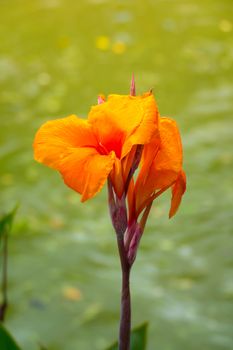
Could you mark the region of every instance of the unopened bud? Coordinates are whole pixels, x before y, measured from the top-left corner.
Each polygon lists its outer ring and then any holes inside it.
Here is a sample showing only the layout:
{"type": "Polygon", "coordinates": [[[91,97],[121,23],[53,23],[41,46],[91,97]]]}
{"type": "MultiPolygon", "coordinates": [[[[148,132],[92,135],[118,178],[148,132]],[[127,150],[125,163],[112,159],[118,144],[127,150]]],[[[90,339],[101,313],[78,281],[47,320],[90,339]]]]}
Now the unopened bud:
{"type": "Polygon", "coordinates": [[[98,104],[101,104],[105,102],[105,99],[103,95],[99,95],[98,98],[98,104]]]}
{"type": "Polygon", "coordinates": [[[127,257],[128,255],[128,261],[130,265],[132,265],[136,257],[137,251],[139,245],[140,239],[142,235],[142,231],[139,224],[138,223],[135,227],[135,230],[132,239],[130,243],[128,252],[127,257]]]}

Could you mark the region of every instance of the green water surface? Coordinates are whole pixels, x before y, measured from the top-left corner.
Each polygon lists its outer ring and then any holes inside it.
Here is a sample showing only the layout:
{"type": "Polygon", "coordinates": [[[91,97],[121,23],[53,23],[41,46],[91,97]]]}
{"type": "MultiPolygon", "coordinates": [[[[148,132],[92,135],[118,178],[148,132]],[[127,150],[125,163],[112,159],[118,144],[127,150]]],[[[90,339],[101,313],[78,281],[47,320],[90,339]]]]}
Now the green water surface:
{"type": "Polygon", "coordinates": [[[233,210],[233,165],[233,102],[233,5],[232,0],[111,0],[0,0],[0,199],[1,211],[11,209],[17,201],[21,203],[10,242],[9,283],[9,306],[6,324],[24,350],[37,350],[40,343],[52,350],[102,350],[118,337],[120,271],[115,239],[108,215],[105,190],[94,199],[84,204],[80,203],[78,195],[63,185],[59,174],[33,161],[32,146],[33,138],[38,127],[47,120],[74,113],[85,118],[91,105],[96,104],[97,93],[128,93],[131,74],[135,72],[138,94],[153,88],[161,114],[175,118],[180,126],[184,149],[184,167],[187,173],[188,187],[180,211],[174,219],[168,220],[170,193],[165,194],[153,207],[132,274],[133,326],[148,320],[150,324],[148,350],[233,350],[233,210]]]}

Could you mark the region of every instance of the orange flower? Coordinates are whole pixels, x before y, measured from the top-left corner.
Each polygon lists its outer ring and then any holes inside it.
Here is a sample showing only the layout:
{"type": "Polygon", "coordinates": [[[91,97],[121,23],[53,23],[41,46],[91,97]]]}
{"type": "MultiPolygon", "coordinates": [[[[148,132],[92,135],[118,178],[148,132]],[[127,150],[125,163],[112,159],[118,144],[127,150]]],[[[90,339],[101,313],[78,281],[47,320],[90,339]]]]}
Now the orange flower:
{"type": "Polygon", "coordinates": [[[74,115],[65,118],[47,122],[38,130],[34,142],[35,159],[59,171],[67,185],[82,195],[81,200],[85,201],[98,193],[108,178],[109,207],[113,225],[117,234],[123,255],[131,266],[135,258],[137,250],[153,201],[170,187],[172,191],[171,205],[169,214],[170,218],[176,213],[186,188],[186,178],[182,166],[182,145],[178,128],[174,120],[159,116],[155,100],[151,92],[145,94],[141,96],[135,96],[135,83],[133,77],[131,85],[130,95],[110,95],[107,100],[102,96],[98,96],[98,105],[92,107],[86,121],[74,115]],[[134,173],[139,166],[138,177],[134,173]]]}
{"type": "Polygon", "coordinates": [[[61,119],[50,121],[41,126],[36,135],[34,142],[34,153],[36,161],[46,164],[46,165],[59,171],[67,185],[82,195],[81,200],[84,201],[92,197],[101,190],[107,178],[110,176],[114,189],[118,197],[121,198],[124,192],[127,180],[133,161],[137,146],[149,144],[152,138],[156,134],[158,121],[158,116],[157,107],[153,96],[150,92],[141,96],[110,95],[105,103],[101,97],[102,103],[91,108],[87,120],[84,120],[74,115],[61,119]]]}
{"type": "Polygon", "coordinates": [[[102,96],[98,96],[98,105],[92,107],[86,121],[74,115],[65,118],[47,122],[38,130],[34,142],[34,152],[36,160],[59,171],[67,185],[82,195],[81,200],[84,201],[97,195],[108,178],[108,200],[111,218],[116,234],[122,272],[122,289],[121,320],[119,336],[119,349],[125,349],[130,347],[130,297],[129,282],[130,270],[135,260],[138,248],[153,201],[160,195],[169,188],[173,189],[169,217],[173,216],[177,211],[186,188],[186,181],[185,174],[182,168],[182,146],[179,131],[174,120],[167,118],[160,118],[154,98],[151,92],[145,94],[141,96],[135,96],[135,82],[133,76],[131,84],[130,96],[122,95],[110,95],[107,100],[102,96]],[[139,166],[138,176],[134,174],[139,166]]]}

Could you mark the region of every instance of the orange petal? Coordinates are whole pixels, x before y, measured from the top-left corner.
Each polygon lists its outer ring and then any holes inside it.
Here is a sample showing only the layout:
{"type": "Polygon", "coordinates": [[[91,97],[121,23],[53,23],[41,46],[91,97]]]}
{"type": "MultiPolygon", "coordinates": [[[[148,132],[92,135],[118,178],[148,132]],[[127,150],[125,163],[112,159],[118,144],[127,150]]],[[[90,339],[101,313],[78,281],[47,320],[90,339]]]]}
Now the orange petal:
{"type": "Polygon", "coordinates": [[[160,118],[159,125],[159,139],[155,137],[150,144],[144,146],[144,149],[142,163],[142,167],[138,177],[139,181],[137,185],[137,208],[141,207],[141,204],[153,193],[157,190],[170,186],[176,179],[182,168],[182,146],[179,131],[174,120],[167,118],[160,118]]]}
{"type": "Polygon", "coordinates": [[[100,146],[105,154],[110,153],[108,152],[114,151],[117,156],[120,160],[122,147],[125,137],[124,131],[118,127],[117,122],[115,121],[111,111],[110,112],[106,106],[107,102],[98,105],[91,108],[91,110],[88,116],[88,120],[92,127],[97,139],[100,146]]]}
{"type": "Polygon", "coordinates": [[[138,144],[145,144],[150,142],[151,138],[157,129],[157,121],[158,115],[156,103],[152,94],[146,94],[138,97],[122,95],[110,95],[107,101],[99,105],[92,107],[88,117],[89,122],[93,125],[93,128],[98,140],[105,148],[108,152],[113,151],[116,153],[117,157],[122,159],[124,157],[129,153],[133,145],[138,144]]]}
{"type": "Polygon", "coordinates": [[[155,175],[154,178],[154,189],[160,189],[167,186],[174,181],[177,175],[180,171],[182,167],[182,147],[181,140],[178,128],[175,121],[171,119],[167,118],[161,118],[159,127],[160,139],[161,140],[160,149],[154,160],[152,168],[152,172],[151,176],[155,175]]]}
{"type": "Polygon", "coordinates": [[[176,213],[178,209],[181,202],[182,197],[186,189],[186,176],[184,172],[185,171],[181,171],[175,183],[172,187],[172,194],[171,205],[169,213],[169,218],[173,217],[176,213]]]}
{"type": "MultiPolygon", "coordinates": [[[[135,101],[134,110],[131,111],[133,117],[134,115],[136,120],[137,115],[137,122],[134,130],[132,129],[127,135],[122,151],[122,158],[129,153],[133,145],[136,145],[140,144],[144,145],[149,143],[154,135],[158,133],[158,111],[154,96],[150,93],[137,97],[140,99],[135,101]]],[[[138,99],[135,96],[134,99],[138,99]]],[[[128,114],[127,116],[126,116],[128,121],[128,114]]]]}
{"type": "Polygon", "coordinates": [[[87,122],[74,116],[71,116],[66,118],[52,121],[45,123],[39,130],[36,135],[34,143],[35,159],[59,171],[62,175],[66,184],[76,191],[82,194],[82,202],[94,196],[102,187],[113,167],[115,159],[115,154],[111,153],[108,155],[100,155],[94,147],[98,147],[91,125],[87,122]]]}
{"type": "Polygon", "coordinates": [[[71,188],[76,191],[82,194],[81,202],[83,202],[91,198],[97,194],[102,188],[107,178],[113,167],[115,159],[115,155],[112,151],[108,156],[98,154],[95,149],[91,148],[80,148],[75,150],[65,158],[61,162],[58,169],[62,175],[65,183],[71,188]]]}
{"type": "Polygon", "coordinates": [[[36,134],[33,146],[34,146],[34,156],[37,161],[45,164],[51,167],[56,169],[60,163],[61,159],[65,156],[67,156],[67,152],[72,152],[72,148],[83,147],[97,147],[97,142],[95,137],[93,133],[91,125],[86,121],[79,118],[74,115],[65,118],[49,121],[42,125],[36,134]]]}
{"type": "MultiPolygon", "coordinates": [[[[142,157],[140,165],[140,170],[137,178],[136,185],[136,191],[141,188],[142,189],[147,181],[148,177],[150,174],[150,170],[155,159],[156,155],[157,155],[161,145],[159,136],[154,136],[149,145],[144,146],[142,157]]],[[[151,186],[148,186],[148,182],[147,184],[147,190],[149,191],[149,195],[151,192],[151,186]]]]}

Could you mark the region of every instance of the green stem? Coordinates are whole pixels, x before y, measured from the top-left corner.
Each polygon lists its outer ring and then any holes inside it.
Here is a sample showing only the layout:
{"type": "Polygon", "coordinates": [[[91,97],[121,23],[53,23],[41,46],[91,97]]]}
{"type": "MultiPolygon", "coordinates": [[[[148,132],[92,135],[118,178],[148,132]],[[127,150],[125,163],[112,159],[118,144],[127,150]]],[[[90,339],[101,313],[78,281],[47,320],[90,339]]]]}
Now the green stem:
{"type": "Polygon", "coordinates": [[[5,232],[3,236],[3,269],[2,282],[2,286],[3,300],[1,305],[0,306],[0,321],[3,322],[4,322],[6,310],[7,310],[8,303],[7,292],[7,271],[8,253],[8,236],[6,232],[5,232]]]}

